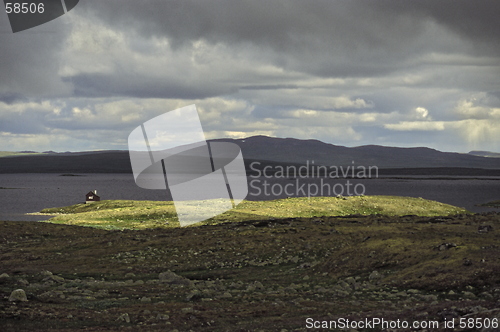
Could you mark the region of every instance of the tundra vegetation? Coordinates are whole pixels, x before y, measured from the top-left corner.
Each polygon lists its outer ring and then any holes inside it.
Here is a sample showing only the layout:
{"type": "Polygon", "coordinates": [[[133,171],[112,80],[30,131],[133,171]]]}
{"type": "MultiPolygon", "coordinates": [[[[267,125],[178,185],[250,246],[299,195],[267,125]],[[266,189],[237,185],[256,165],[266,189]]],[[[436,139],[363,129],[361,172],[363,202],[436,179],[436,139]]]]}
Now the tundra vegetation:
{"type": "Polygon", "coordinates": [[[0,325],[3,331],[82,331],[308,331],[306,322],[344,320],[359,321],[376,317],[391,321],[434,321],[444,330],[444,323],[454,320],[457,331],[461,321],[493,327],[500,317],[500,253],[499,240],[500,213],[471,214],[460,208],[416,198],[375,196],[335,198],[295,198],[263,202],[244,202],[234,209],[201,224],[178,228],[173,205],[167,202],[107,201],[43,210],[56,216],[47,222],[0,222],[0,295],[0,325]]]}
{"type": "MultiPolygon", "coordinates": [[[[292,198],[264,201],[244,201],[235,208],[196,225],[213,224],[244,221],[289,218],[332,216],[363,215],[386,215],[390,216],[407,215],[430,216],[442,216],[469,213],[464,209],[430,200],[419,198],[388,196],[349,196],[345,197],[326,197],[292,198]]],[[[86,226],[108,229],[140,229],[174,227],[179,227],[173,202],[161,201],[105,200],[89,204],[78,204],[66,207],[43,209],[41,213],[56,216],[47,221],[53,223],[86,226]]],[[[193,214],[199,208],[200,200],[192,204],[193,214]]],[[[200,203],[210,205],[210,201],[200,203]]]]}

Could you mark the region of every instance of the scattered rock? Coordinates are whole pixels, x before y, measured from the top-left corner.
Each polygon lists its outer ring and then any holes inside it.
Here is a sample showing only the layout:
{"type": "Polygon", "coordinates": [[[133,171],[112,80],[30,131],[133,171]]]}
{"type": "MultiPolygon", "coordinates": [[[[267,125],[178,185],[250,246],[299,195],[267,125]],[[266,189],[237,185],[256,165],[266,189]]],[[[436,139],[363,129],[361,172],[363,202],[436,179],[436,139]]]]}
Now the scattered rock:
{"type": "Polygon", "coordinates": [[[18,279],[17,282],[19,285],[24,286],[28,286],[29,284],[29,283],[26,279],[22,278],[20,279],[18,279]]]}
{"type": "Polygon", "coordinates": [[[437,301],[438,299],[437,295],[430,294],[428,295],[419,295],[418,298],[421,299],[421,300],[429,303],[433,301],[437,301]]]}
{"type": "Polygon", "coordinates": [[[479,296],[487,300],[492,300],[494,299],[493,295],[487,292],[483,292],[479,294],[479,296]]]}
{"type": "Polygon", "coordinates": [[[178,285],[185,285],[187,286],[192,284],[191,280],[188,279],[178,275],[171,271],[167,271],[159,274],[159,279],[161,283],[164,283],[178,285]]]}
{"type": "Polygon", "coordinates": [[[475,299],[477,298],[475,294],[469,291],[464,291],[462,294],[463,297],[467,299],[475,299]]]}
{"type": "Polygon", "coordinates": [[[436,248],[440,251],[446,250],[457,246],[455,243],[444,243],[442,244],[437,246],[436,248]]]}
{"type": "Polygon", "coordinates": [[[168,316],[170,315],[162,314],[159,313],[156,317],[157,320],[169,320],[170,317],[168,316]]]}
{"type": "Polygon", "coordinates": [[[349,277],[345,279],[345,283],[346,282],[350,285],[354,285],[356,282],[355,278],[351,277],[349,277]]]}
{"type": "Polygon", "coordinates": [[[246,291],[247,292],[254,292],[256,288],[255,287],[255,286],[251,284],[247,286],[246,291]]]}
{"type": "Polygon", "coordinates": [[[203,294],[199,291],[193,291],[186,296],[186,300],[189,301],[196,301],[201,299],[202,297],[203,299],[203,294]]]}
{"type": "Polygon", "coordinates": [[[383,278],[384,276],[377,271],[376,270],[374,271],[369,275],[368,279],[372,281],[377,281],[383,278]]]}
{"type": "MultiPolygon", "coordinates": [[[[447,273],[447,263],[453,263],[458,253],[464,265],[474,262],[470,268],[462,266],[463,274],[455,278],[444,275],[446,288],[432,289],[432,280],[417,280],[424,272],[413,275],[409,283],[397,281],[401,266],[396,266],[386,274],[386,269],[376,271],[386,263],[392,264],[392,258],[377,249],[362,267],[373,269],[371,273],[365,269],[348,274],[339,272],[344,264],[351,266],[354,256],[337,254],[337,250],[344,250],[342,242],[325,242],[326,249],[320,246],[321,236],[310,241],[310,234],[305,221],[292,220],[293,225],[284,227],[273,222],[270,229],[258,229],[255,234],[272,234],[270,256],[245,252],[254,249],[254,243],[245,238],[226,243],[218,227],[201,227],[194,232],[208,232],[207,238],[199,239],[209,250],[196,249],[191,252],[178,247],[182,241],[169,246],[158,245],[122,256],[116,275],[104,268],[100,271],[75,268],[74,274],[57,266],[52,257],[42,266],[53,269],[55,274],[48,271],[32,273],[38,267],[23,267],[16,271],[10,264],[4,268],[11,274],[0,274],[0,285],[4,286],[5,304],[0,310],[0,317],[18,319],[21,325],[24,318],[31,326],[33,321],[59,321],[80,326],[84,321],[104,322],[108,324],[121,325],[121,329],[174,331],[176,326],[180,331],[198,330],[198,326],[219,330],[229,322],[224,319],[242,321],[241,331],[260,324],[270,330],[261,320],[244,320],[244,316],[227,317],[226,313],[234,311],[234,304],[239,303],[253,311],[260,307],[268,313],[278,312],[285,320],[299,312],[316,312],[318,317],[335,317],[323,308],[347,308],[346,314],[356,318],[363,315],[401,317],[437,317],[441,320],[462,317],[493,317],[498,314],[498,300],[500,296],[500,287],[484,283],[473,275],[475,269],[496,268],[492,253],[497,252],[499,246],[493,242],[479,242],[482,252],[470,251],[469,245],[453,250],[456,245],[445,241],[454,241],[458,238],[449,225],[438,225],[449,227],[427,245],[416,248],[434,251],[433,259],[443,259],[432,273],[447,273]],[[284,266],[270,267],[270,271],[277,271],[279,278],[260,278],[263,274],[248,275],[246,270],[243,278],[239,279],[239,270],[225,270],[250,267],[250,262],[267,266],[277,263],[284,266]],[[26,299],[12,299],[6,295],[15,288],[24,288],[26,299]],[[303,233],[303,238],[289,238],[285,231],[292,227],[303,233]],[[315,260],[322,262],[317,269],[299,270],[297,266],[303,263],[302,268],[312,267],[315,260]],[[138,261],[139,254],[147,258],[147,267],[138,261]],[[189,279],[167,270],[166,266],[186,275],[189,279]],[[124,259],[130,260],[134,267],[125,269],[124,259]],[[171,258],[171,264],[164,264],[166,257],[171,258]],[[412,287],[421,287],[422,291],[407,289],[412,287]],[[29,299],[29,304],[14,302],[29,299]],[[482,257],[488,257],[485,264],[480,263],[482,257]],[[64,271],[66,279],[56,274],[64,271]],[[150,271],[163,272],[152,276],[150,271]],[[282,246],[287,250],[278,255],[282,246]],[[218,270],[225,263],[224,271],[218,270]],[[381,285],[378,280],[388,281],[381,285]],[[212,318],[221,321],[215,324],[212,318]],[[158,265],[150,266],[151,261],[158,265]],[[187,305],[195,308],[182,308],[187,305]]],[[[458,235],[464,234],[464,228],[473,233],[483,220],[474,220],[469,216],[465,216],[473,221],[468,227],[462,222],[456,226],[458,235]]],[[[113,232],[98,238],[99,244],[106,243],[106,238],[123,237],[130,241],[133,232],[113,232]]],[[[325,219],[316,235],[336,225],[337,219],[325,219]]],[[[171,232],[155,232],[146,233],[152,236],[158,235],[158,241],[170,242],[171,232]]],[[[410,238],[416,241],[422,236],[415,229],[410,238]]],[[[361,260],[374,248],[363,248],[361,260]]],[[[351,240],[355,247],[361,239],[355,236],[351,240]]],[[[413,245],[405,244],[404,251],[411,251],[413,245]]],[[[1,257],[16,257],[9,251],[1,257]]],[[[286,328],[290,331],[295,330],[291,323],[286,328]]],[[[478,239],[488,235],[475,233],[478,239]]],[[[25,257],[26,252],[19,252],[19,258],[25,257]]],[[[497,219],[485,222],[496,225],[497,219]]],[[[231,225],[230,229],[244,227],[231,225]]],[[[244,235],[248,228],[241,228],[244,235]]]]}
{"type": "Polygon", "coordinates": [[[220,295],[220,298],[231,298],[232,296],[232,294],[228,292],[224,292],[224,293],[220,295]]]}
{"type": "Polygon", "coordinates": [[[117,320],[118,321],[127,322],[125,323],[130,323],[130,318],[128,313],[123,313],[125,314],[120,315],[117,320]]]}
{"type": "Polygon", "coordinates": [[[344,280],[340,280],[338,284],[338,285],[341,289],[342,290],[346,290],[350,291],[351,289],[350,285],[346,282],[344,280]]]}
{"type": "Polygon", "coordinates": [[[258,290],[264,290],[264,288],[263,284],[259,281],[255,281],[254,284],[255,288],[258,290]]]}
{"type": "Polygon", "coordinates": [[[42,280],[45,281],[54,281],[60,283],[64,283],[65,281],[66,280],[62,277],[55,275],[51,274],[42,280]]]}
{"type": "Polygon", "coordinates": [[[22,289],[17,289],[13,291],[12,292],[9,297],[9,301],[16,302],[24,302],[28,301],[25,291],[22,289]]]}
{"type": "Polygon", "coordinates": [[[479,226],[478,227],[478,233],[487,233],[493,231],[493,227],[490,225],[481,225],[479,226]]]}
{"type": "Polygon", "coordinates": [[[39,295],[38,298],[39,299],[43,301],[46,301],[56,299],[64,299],[65,297],[64,293],[62,291],[58,291],[50,290],[39,295]]]}

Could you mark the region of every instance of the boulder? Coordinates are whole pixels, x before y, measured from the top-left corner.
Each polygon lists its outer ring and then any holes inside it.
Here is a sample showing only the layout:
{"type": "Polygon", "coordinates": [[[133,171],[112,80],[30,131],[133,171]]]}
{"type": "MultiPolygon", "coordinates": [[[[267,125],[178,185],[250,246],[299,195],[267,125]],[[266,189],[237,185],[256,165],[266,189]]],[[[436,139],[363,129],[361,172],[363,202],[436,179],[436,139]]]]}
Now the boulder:
{"type": "Polygon", "coordinates": [[[453,248],[458,246],[454,243],[443,243],[439,245],[436,248],[440,251],[449,250],[447,249],[453,248]]]}
{"type": "Polygon", "coordinates": [[[62,277],[56,275],[51,274],[42,280],[46,282],[49,281],[53,281],[59,283],[64,283],[65,281],[66,280],[62,277]]]}
{"type": "Polygon", "coordinates": [[[22,289],[17,289],[13,291],[12,291],[11,295],[10,293],[9,301],[22,302],[24,302],[28,301],[25,291],[22,289]]]}
{"type": "Polygon", "coordinates": [[[478,227],[478,233],[487,233],[493,231],[493,227],[490,225],[481,225],[479,226],[478,227]]]}
{"type": "Polygon", "coordinates": [[[157,320],[169,320],[170,316],[166,314],[162,314],[158,313],[156,317],[157,320]]]}
{"type": "Polygon", "coordinates": [[[159,282],[164,283],[176,285],[183,285],[187,286],[192,284],[192,281],[184,277],[178,275],[171,271],[165,271],[167,272],[160,273],[159,276],[159,282]]]}
{"type": "Polygon", "coordinates": [[[379,272],[375,270],[376,271],[374,271],[369,275],[368,279],[372,281],[377,281],[383,278],[383,275],[379,273],[379,272]]]}
{"type": "Polygon", "coordinates": [[[120,315],[117,320],[118,321],[127,322],[125,323],[130,323],[130,317],[128,313],[123,313],[125,314],[120,315]]]}

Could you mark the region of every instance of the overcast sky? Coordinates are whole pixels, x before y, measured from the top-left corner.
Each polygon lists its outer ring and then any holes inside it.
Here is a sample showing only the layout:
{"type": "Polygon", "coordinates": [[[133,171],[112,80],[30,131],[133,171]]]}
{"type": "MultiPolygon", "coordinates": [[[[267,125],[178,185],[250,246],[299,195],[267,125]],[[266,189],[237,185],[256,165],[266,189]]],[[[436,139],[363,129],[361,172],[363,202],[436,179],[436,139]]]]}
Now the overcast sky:
{"type": "Polygon", "coordinates": [[[192,1],[83,0],[68,14],[41,26],[13,34],[5,12],[0,15],[0,150],[71,151],[106,149],[127,149],[127,137],[133,129],[151,118],[180,107],[196,103],[207,138],[239,138],[258,135],[320,140],[338,145],[353,146],[372,144],[391,146],[426,146],[445,151],[467,152],[471,150],[500,150],[500,1],[431,0],[427,1],[292,1],[192,1]]]}

